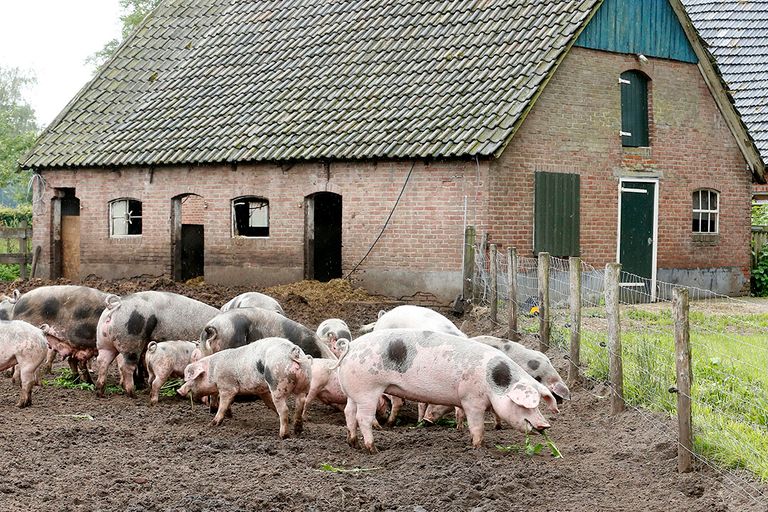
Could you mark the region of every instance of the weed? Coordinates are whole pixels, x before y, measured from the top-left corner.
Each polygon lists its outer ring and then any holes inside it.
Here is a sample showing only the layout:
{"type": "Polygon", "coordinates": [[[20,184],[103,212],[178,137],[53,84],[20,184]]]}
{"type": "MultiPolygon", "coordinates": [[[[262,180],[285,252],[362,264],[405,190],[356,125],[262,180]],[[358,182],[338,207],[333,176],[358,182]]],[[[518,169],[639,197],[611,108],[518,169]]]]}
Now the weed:
{"type": "Polygon", "coordinates": [[[322,471],[330,472],[335,473],[354,473],[374,471],[380,469],[380,467],[368,468],[353,468],[347,469],[333,466],[329,463],[322,463],[319,468],[322,471]]]}

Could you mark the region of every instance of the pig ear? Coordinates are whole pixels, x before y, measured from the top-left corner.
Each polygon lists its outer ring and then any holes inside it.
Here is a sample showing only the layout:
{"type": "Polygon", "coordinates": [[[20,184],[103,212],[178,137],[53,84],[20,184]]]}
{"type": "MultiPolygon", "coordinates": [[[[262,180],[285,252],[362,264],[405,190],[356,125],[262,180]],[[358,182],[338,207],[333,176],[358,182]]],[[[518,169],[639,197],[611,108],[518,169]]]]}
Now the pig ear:
{"type": "Polygon", "coordinates": [[[540,397],[539,392],[532,386],[523,382],[517,382],[506,395],[516,404],[529,409],[535,408],[539,405],[540,397]]]}
{"type": "Polygon", "coordinates": [[[217,333],[217,329],[212,326],[206,326],[201,333],[200,338],[200,342],[204,345],[207,341],[216,337],[217,333]]]}
{"type": "Polygon", "coordinates": [[[9,301],[14,304],[17,302],[21,295],[20,291],[18,289],[14,289],[12,295],[12,299],[9,301]]]}
{"type": "Polygon", "coordinates": [[[190,364],[185,371],[185,381],[190,381],[196,379],[199,375],[203,373],[204,369],[201,364],[190,364]]]}

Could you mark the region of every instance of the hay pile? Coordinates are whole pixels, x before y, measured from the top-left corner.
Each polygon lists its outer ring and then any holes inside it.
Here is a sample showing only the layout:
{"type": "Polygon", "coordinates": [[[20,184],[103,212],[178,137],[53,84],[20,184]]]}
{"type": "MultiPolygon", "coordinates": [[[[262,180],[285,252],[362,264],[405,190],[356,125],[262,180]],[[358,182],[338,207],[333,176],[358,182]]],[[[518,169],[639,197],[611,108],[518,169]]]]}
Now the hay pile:
{"type": "Polygon", "coordinates": [[[300,297],[305,302],[312,305],[333,303],[338,304],[353,302],[380,302],[383,298],[371,295],[365,290],[361,288],[353,288],[349,281],[342,279],[334,279],[328,282],[321,282],[314,280],[307,280],[268,288],[263,292],[279,300],[293,296],[300,297]]]}

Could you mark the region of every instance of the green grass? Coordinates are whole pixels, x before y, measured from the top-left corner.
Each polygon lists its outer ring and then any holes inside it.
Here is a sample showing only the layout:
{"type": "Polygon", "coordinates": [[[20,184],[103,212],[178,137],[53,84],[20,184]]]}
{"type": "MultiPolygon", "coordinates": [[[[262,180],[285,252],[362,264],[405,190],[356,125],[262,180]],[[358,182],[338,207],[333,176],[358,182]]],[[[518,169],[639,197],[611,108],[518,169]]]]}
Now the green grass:
{"type": "MultiPolygon", "coordinates": [[[[768,339],[764,333],[768,323],[768,315],[717,315],[691,311],[690,316],[690,332],[693,379],[693,420],[696,452],[728,468],[745,468],[764,481],[768,481],[768,363],[768,339]]],[[[673,325],[669,308],[659,311],[650,311],[637,308],[625,308],[622,312],[622,338],[625,399],[626,403],[675,416],[678,396],[668,390],[676,384],[673,325]]],[[[581,356],[588,377],[601,381],[608,381],[608,352],[606,331],[582,328],[581,356]]]]}
{"type": "MultiPolygon", "coordinates": [[[[83,382],[73,382],[74,376],[70,368],[62,368],[55,371],[53,379],[43,379],[42,381],[43,385],[64,389],[72,389],[94,391],[94,385],[83,382]]],[[[123,394],[124,392],[120,386],[108,385],[105,388],[105,393],[109,395],[114,394],[123,394]]]]}

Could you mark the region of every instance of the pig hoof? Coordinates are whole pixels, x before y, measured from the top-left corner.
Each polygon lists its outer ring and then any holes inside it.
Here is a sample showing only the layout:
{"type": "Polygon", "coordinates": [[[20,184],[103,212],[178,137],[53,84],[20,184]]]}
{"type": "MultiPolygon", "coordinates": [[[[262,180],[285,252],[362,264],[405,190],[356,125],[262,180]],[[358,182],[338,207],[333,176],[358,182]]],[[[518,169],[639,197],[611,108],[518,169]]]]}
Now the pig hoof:
{"type": "Polygon", "coordinates": [[[347,437],[347,444],[351,447],[356,449],[360,446],[358,446],[358,441],[356,437],[351,437],[349,434],[347,437]]]}
{"type": "Polygon", "coordinates": [[[301,434],[303,431],[303,425],[302,423],[298,423],[294,425],[294,433],[297,435],[301,434]]]}
{"type": "Polygon", "coordinates": [[[15,405],[19,408],[25,408],[31,406],[31,400],[21,400],[15,405]]]}
{"type": "Polygon", "coordinates": [[[371,446],[366,446],[366,448],[369,454],[373,455],[378,453],[378,449],[376,448],[374,444],[369,445],[371,446]]]}
{"type": "Polygon", "coordinates": [[[286,432],[287,433],[280,433],[279,435],[280,439],[286,439],[290,438],[290,433],[286,432]]]}

